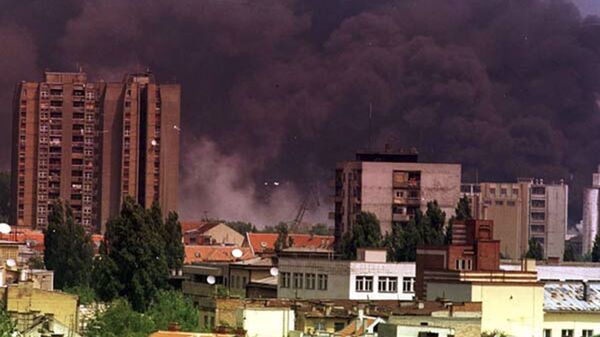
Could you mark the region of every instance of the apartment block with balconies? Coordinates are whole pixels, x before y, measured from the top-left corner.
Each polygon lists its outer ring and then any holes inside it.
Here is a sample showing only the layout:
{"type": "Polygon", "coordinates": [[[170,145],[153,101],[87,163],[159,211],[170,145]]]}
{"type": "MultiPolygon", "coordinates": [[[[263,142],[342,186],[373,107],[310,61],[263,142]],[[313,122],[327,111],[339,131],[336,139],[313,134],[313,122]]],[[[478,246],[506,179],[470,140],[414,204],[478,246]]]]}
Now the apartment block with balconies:
{"type": "Polygon", "coordinates": [[[424,211],[429,201],[436,200],[449,217],[454,214],[455,208],[460,196],[461,164],[419,163],[416,152],[402,152],[400,153],[358,153],[354,161],[342,162],[337,165],[334,184],[335,193],[334,200],[334,208],[335,234],[337,239],[351,229],[357,215],[362,211],[374,213],[380,221],[382,233],[391,231],[393,223],[403,224],[408,222],[418,210],[424,211]]]}

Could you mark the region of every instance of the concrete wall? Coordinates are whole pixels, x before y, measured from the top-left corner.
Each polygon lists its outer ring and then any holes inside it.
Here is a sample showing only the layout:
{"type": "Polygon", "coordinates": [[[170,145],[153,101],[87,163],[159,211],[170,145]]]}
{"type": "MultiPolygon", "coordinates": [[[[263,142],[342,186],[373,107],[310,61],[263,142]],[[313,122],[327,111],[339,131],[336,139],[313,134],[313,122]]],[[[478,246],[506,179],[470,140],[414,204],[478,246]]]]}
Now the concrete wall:
{"type": "MultiPolygon", "coordinates": [[[[420,325],[425,323],[431,326],[454,329],[457,337],[481,337],[481,319],[479,318],[434,317],[426,316],[393,316],[388,319],[388,324],[409,325],[420,325]]],[[[382,332],[380,325],[380,337],[382,332]]]]}
{"type": "Polygon", "coordinates": [[[574,329],[574,336],[583,336],[582,330],[593,330],[593,335],[600,333],[600,313],[579,313],[575,312],[571,313],[560,313],[546,312],[544,315],[543,329],[551,329],[551,336],[561,336],[561,331],[564,329],[574,329]]]}
{"type": "Polygon", "coordinates": [[[453,214],[460,196],[461,166],[457,164],[410,163],[362,162],[362,193],[361,200],[362,211],[373,212],[380,221],[382,233],[391,231],[393,191],[393,174],[394,170],[409,171],[421,171],[421,176],[421,210],[425,210],[428,201],[436,200],[449,219],[453,214]]]}
{"type": "Polygon", "coordinates": [[[349,293],[350,261],[333,261],[321,259],[284,258],[279,259],[278,269],[279,267],[278,298],[320,299],[348,299],[349,293]],[[303,281],[303,289],[294,289],[292,279],[290,288],[283,288],[281,278],[285,272],[292,274],[293,273],[303,273],[326,274],[328,277],[328,290],[318,290],[318,285],[317,283],[315,289],[306,289],[303,281]]]}
{"type": "Polygon", "coordinates": [[[547,227],[546,240],[544,249],[546,257],[557,257],[562,260],[564,253],[565,236],[567,231],[568,209],[568,185],[552,185],[546,187],[546,200],[547,214],[546,212],[547,227]]]}
{"type": "Polygon", "coordinates": [[[473,301],[478,302],[482,302],[482,316],[481,327],[482,331],[490,331],[499,330],[513,336],[523,336],[542,337],[544,289],[542,285],[473,285],[473,301]]]}
{"type": "Polygon", "coordinates": [[[481,183],[481,201],[479,204],[481,209],[476,213],[483,214],[483,219],[494,220],[494,239],[500,240],[500,251],[505,257],[512,258],[520,258],[523,253],[527,250],[527,230],[529,211],[529,183],[481,183]],[[501,194],[502,189],[506,189],[506,195],[501,194]]]}
{"type": "Polygon", "coordinates": [[[380,263],[358,262],[350,262],[350,268],[349,291],[349,298],[353,300],[413,300],[415,292],[403,292],[403,278],[406,277],[416,278],[415,263],[380,263]],[[398,278],[397,291],[392,293],[388,292],[379,292],[378,285],[379,277],[389,276],[398,278]],[[373,276],[373,292],[356,292],[356,276],[373,276]]]}
{"type": "Polygon", "coordinates": [[[15,287],[9,287],[7,291],[6,300],[6,310],[9,312],[22,313],[26,313],[34,311],[43,314],[53,314],[56,320],[64,324],[72,330],[77,332],[78,320],[78,296],[59,292],[55,292],[32,288],[31,285],[20,285],[15,287]]]}
{"type": "Polygon", "coordinates": [[[243,327],[246,332],[246,337],[288,337],[290,331],[294,330],[295,320],[295,314],[293,310],[285,308],[247,308],[243,310],[243,327]]]}
{"type": "Polygon", "coordinates": [[[381,337],[418,337],[420,333],[434,333],[439,337],[447,337],[455,335],[455,330],[452,328],[447,328],[431,326],[419,326],[397,325],[383,323],[379,325],[378,336],[381,337]]]}

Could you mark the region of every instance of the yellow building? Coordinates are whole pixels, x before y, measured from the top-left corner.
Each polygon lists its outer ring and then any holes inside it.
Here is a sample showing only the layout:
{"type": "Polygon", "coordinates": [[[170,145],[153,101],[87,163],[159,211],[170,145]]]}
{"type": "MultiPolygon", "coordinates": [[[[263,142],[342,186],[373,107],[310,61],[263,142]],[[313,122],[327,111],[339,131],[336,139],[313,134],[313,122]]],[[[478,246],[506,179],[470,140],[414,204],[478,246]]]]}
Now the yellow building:
{"type": "Polygon", "coordinates": [[[544,332],[543,337],[549,337],[572,336],[590,337],[600,334],[600,284],[596,283],[580,282],[558,282],[545,284],[544,322],[543,326],[544,332]]]}
{"type": "Polygon", "coordinates": [[[544,291],[543,284],[538,282],[534,261],[528,260],[523,266],[523,271],[494,271],[486,272],[482,271],[466,272],[450,271],[426,272],[427,281],[427,300],[443,299],[461,302],[480,302],[482,306],[481,315],[481,332],[498,330],[513,336],[542,337],[544,317],[544,291]]]}
{"type": "Polygon", "coordinates": [[[54,291],[48,291],[40,289],[35,289],[32,282],[24,282],[5,288],[5,302],[7,312],[13,317],[23,317],[30,313],[35,313],[41,315],[51,314],[58,321],[73,331],[77,331],[78,323],[78,296],[54,291]]]}

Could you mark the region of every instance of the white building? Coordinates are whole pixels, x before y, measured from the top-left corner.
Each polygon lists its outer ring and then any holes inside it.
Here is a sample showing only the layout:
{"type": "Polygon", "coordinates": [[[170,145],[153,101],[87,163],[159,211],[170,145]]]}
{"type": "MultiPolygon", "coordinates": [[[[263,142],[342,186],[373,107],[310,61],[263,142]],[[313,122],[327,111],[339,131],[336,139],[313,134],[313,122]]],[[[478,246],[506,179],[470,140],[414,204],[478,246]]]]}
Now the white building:
{"type": "Polygon", "coordinates": [[[592,187],[584,189],[583,196],[583,232],[582,253],[585,254],[591,251],[596,236],[598,232],[599,222],[599,218],[600,198],[599,200],[600,192],[600,164],[597,171],[599,172],[593,174],[592,179],[592,187]]]}
{"type": "Polygon", "coordinates": [[[412,300],[414,296],[414,287],[416,271],[414,262],[398,263],[386,263],[386,250],[359,250],[357,261],[346,261],[302,256],[286,257],[280,257],[279,264],[278,298],[317,299],[383,300],[412,300]]]}

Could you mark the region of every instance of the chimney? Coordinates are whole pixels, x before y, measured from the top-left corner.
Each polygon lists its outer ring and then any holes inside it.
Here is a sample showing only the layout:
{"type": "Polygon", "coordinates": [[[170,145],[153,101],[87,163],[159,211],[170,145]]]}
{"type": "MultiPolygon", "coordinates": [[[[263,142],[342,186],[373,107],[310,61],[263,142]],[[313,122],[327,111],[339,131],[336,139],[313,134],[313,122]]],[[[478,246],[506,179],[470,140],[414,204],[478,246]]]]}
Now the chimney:
{"type": "Polygon", "coordinates": [[[588,300],[589,302],[589,284],[587,280],[583,280],[582,282],[583,290],[583,297],[582,299],[587,302],[588,300]]]}
{"type": "Polygon", "coordinates": [[[174,331],[172,332],[180,331],[181,329],[180,324],[176,322],[170,322],[168,325],[168,331],[174,331]]]}

